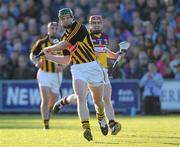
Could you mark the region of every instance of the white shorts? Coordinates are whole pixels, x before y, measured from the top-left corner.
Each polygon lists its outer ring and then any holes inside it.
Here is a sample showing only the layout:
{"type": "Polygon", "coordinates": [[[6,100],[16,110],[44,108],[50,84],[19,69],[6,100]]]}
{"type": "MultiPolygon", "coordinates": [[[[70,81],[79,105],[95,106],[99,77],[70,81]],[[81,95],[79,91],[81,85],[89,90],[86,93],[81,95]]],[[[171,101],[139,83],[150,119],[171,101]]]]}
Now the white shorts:
{"type": "Polygon", "coordinates": [[[93,62],[78,64],[72,65],[71,68],[72,77],[73,81],[78,79],[83,81],[90,85],[95,86],[101,86],[99,85],[104,84],[104,76],[102,67],[101,67],[97,61],[93,61],[93,62]]]}
{"type": "Polygon", "coordinates": [[[105,79],[104,77],[105,81],[104,85],[105,84],[110,84],[109,76],[108,73],[108,69],[104,68],[103,69],[105,79]]]}
{"type": "Polygon", "coordinates": [[[53,73],[49,72],[45,72],[40,69],[39,69],[37,74],[37,78],[39,86],[42,86],[49,87],[53,93],[59,94],[59,89],[61,85],[62,81],[62,72],[56,73],[57,72],[53,73]]]}

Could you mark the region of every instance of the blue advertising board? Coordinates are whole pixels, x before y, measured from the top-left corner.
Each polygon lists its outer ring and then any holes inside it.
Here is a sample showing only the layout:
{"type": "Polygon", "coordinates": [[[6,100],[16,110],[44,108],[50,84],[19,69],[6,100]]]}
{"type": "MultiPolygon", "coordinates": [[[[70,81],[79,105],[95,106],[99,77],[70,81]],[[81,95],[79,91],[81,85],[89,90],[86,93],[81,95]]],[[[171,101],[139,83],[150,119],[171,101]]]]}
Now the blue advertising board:
{"type": "MultiPolygon", "coordinates": [[[[40,102],[40,96],[38,86],[36,81],[32,80],[28,80],[23,81],[1,81],[0,84],[0,112],[39,112],[40,102]]],[[[136,108],[134,109],[139,110],[140,105],[139,98],[139,94],[138,81],[121,81],[117,80],[119,81],[112,81],[112,103],[115,110],[117,112],[130,110],[132,108],[136,108]]],[[[66,81],[65,79],[62,84],[61,89],[62,97],[66,96],[73,93],[72,85],[71,81],[66,81]]],[[[94,107],[92,99],[89,93],[87,95],[87,100],[89,109],[91,112],[95,112],[94,107]]],[[[61,110],[64,112],[76,112],[76,108],[77,109],[75,105],[70,105],[65,108],[61,110]]]]}
{"type": "Polygon", "coordinates": [[[1,111],[10,112],[35,112],[39,111],[40,97],[38,86],[36,81],[35,81],[29,80],[31,81],[2,81],[1,84],[1,93],[0,97],[1,101],[1,111]]]}

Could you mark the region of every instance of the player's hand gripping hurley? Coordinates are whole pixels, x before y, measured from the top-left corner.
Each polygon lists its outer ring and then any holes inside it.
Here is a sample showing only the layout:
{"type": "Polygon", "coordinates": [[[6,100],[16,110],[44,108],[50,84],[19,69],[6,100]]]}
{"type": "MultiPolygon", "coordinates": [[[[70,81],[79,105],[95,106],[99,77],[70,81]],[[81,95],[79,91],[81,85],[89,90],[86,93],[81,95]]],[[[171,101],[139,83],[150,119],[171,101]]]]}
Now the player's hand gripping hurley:
{"type": "MultiPolygon", "coordinates": [[[[119,45],[120,53],[121,54],[122,53],[126,53],[129,47],[130,47],[130,43],[126,41],[122,41],[124,42],[121,42],[117,45],[119,45]]],[[[120,60],[121,58],[120,54],[114,63],[112,67],[112,70],[111,75],[112,75],[117,64],[120,60]]]]}

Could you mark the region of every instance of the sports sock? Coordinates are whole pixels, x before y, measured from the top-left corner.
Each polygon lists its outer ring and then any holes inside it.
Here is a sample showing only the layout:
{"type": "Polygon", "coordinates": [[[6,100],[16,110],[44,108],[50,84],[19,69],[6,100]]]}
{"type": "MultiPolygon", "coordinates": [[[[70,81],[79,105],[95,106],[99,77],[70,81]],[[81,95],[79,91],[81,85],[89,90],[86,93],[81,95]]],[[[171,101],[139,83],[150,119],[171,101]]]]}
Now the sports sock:
{"type": "Polygon", "coordinates": [[[44,125],[47,126],[49,125],[49,120],[44,120],[44,125]]]}
{"type": "Polygon", "coordinates": [[[83,121],[81,122],[82,124],[82,128],[85,129],[90,129],[90,126],[89,121],[83,121]]]}
{"type": "Polygon", "coordinates": [[[65,97],[61,99],[60,103],[64,106],[64,105],[68,105],[70,103],[67,101],[67,97],[65,97]]]}

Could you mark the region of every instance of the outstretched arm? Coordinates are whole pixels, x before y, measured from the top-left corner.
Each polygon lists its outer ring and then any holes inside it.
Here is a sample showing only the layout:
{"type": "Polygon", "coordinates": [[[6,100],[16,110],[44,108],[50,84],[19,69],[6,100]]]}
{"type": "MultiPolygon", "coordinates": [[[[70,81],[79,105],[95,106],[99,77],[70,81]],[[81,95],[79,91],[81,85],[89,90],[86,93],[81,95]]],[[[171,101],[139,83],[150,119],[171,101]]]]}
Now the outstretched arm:
{"type": "Polygon", "coordinates": [[[62,50],[68,47],[69,43],[65,40],[64,41],[60,41],[60,42],[51,46],[44,48],[43,52],[45,53],[46,51],[49,52],[62,50]]]}
{"type": "Polygon", "coordinates": [[[46,59],[54,62],[59,64],[68,65],[70,62],[70,55],[64,56],[54,55],[50,53],[49,54],[46,50],[44,53],[45,53],[45,57],[46,59]]]}
{"type": "Polygon", "coordinates": [[[112,50],[108,50],[107,53],[107,57],[111,59],[115,59],[124,57],[125,56],[125,52],[119,52],[121,51],[115,52],[117,53],[110,51],[112,50]]]}

